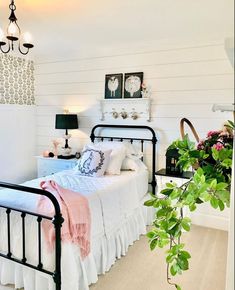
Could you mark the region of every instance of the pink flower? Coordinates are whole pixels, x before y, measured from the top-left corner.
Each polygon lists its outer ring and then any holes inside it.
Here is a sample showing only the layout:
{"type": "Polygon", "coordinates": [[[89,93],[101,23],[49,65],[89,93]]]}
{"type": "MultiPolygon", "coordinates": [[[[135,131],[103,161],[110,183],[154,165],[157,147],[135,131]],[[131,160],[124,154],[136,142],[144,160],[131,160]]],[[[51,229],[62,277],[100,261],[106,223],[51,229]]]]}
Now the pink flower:
{"type": "Polygon", "coordinates": [[[210,131],[207,133],[207,137],[210,138],[216,135],[218,135],[222,132],[220,131],[210,131]]]}
{"type": "Polygon", "coordinates": [[[213,147],[214,148],[218,151],[222,150],[224,148],[223,144],[222,144],[218,142],[219,143],[214,144],[213,147]]]}
{"type": "Polygon", "coordinates": [[[198,143],[197,148],[197,150],[203,150],[205,147],[205,142],[206,141],[202,140],[198,143]]]}

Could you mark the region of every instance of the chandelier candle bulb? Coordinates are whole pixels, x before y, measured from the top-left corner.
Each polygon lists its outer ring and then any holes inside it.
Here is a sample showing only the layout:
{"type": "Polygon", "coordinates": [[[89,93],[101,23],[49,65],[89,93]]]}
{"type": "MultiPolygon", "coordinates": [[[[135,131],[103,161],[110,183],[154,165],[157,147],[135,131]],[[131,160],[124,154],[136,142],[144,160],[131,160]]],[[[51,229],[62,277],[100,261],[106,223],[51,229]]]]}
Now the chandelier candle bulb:
{"type": "Polygon", "coordinates": [[[16,24],[12,22],[11,24],[10,22],[9,28],[8,26],[7,32],[9,36],[15,36],[17,32],[17,29],[16,24]]]}
{"type": "Polygon", "coordinates": [[[23,34],[23,39],[25,44],[30,44],[32,40],[32,37],[30,33],[28,32],[27,32],[23,34]]]}

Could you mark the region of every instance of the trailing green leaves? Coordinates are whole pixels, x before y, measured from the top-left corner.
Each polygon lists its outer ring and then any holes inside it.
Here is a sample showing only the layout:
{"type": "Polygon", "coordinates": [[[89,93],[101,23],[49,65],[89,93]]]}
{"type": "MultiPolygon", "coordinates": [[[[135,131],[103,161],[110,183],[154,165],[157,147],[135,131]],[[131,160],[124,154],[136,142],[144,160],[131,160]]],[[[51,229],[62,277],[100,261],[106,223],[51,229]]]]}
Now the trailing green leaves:
{"type": "Polygon", "coordinates": [[[184,244],[178,244],[176,245],[171,247],[171,249],[167,251],[167,254],[166,261],[168,265],[169,263],[171,275],[174,276],[178,274],[182,274],[182,271],[185,271],[189,269],[189,260],[191,257],[191,256],[187,251],[183,250],[184,246],[184,244]]]}
{"type": "MultiPolygon", "coordinates": [[[[191,231],[191,222],[190,218],[184,216],[185,208],[192,212],[196,210],[202,203],[208,203],[215,209],[222,211],[230,205],[230,197],[231,175],[233,149],[231,131],[222,130],[220,131],[210,131],[205,140],[201,141],[196,148],[194,143],[190,141],[187,134],[183,140],[177,140],[170,145],[169,149],[177,149],[180,155],[178,163],[183,170],[188,170],[192,165],[195,169],[194,174],[192,178],[179,187],[176,183],[166,183],[165,189],[161,190],[159,197],[151,195],[151,199],[145,202],[146,206],[154,207],[156,210],[156,217],[153,223],[153,229],[147,234],[151,251],[169,245],[169,249],[166,253],[166,262],[168,266],[167,281],[178,290],[182,290],[180,286],[171,282],[170,274],[174,276],[181,274],[189,269],[189,261],[191,257],[190,253],[184,250],[184,246],[181,242],[181,238],[184,233],[191,231]]],[[[234,130],[234,122],[228,121],[227,127],[234,130]]]]}

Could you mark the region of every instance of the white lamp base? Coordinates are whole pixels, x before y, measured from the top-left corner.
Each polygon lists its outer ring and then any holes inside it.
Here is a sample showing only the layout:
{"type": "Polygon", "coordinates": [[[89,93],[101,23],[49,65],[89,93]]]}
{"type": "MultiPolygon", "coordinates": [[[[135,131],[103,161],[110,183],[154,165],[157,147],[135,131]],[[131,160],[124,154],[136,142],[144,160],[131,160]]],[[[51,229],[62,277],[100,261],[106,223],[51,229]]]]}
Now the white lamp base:
{"type": "Polygon", "coordinates": [[[67,156],[71,155],[72,149],[71,147],[65,148],[66,147],[62,147],[61,150],[61,155],[66,156],[67,156]]]}

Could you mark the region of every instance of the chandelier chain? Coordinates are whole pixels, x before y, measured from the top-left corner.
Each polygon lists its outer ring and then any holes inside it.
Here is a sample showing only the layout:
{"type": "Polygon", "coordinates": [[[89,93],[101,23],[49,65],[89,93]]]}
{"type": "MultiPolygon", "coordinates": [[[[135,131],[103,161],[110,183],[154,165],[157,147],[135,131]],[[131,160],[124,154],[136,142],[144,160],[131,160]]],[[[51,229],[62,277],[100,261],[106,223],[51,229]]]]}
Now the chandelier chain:
{"type": "Polygon", "coordinates": [[[16,6],[14,2],[14,0],[12,0],[11,4],[9,6],[10,10],[15,11],[16,10],[16,6]]]}

